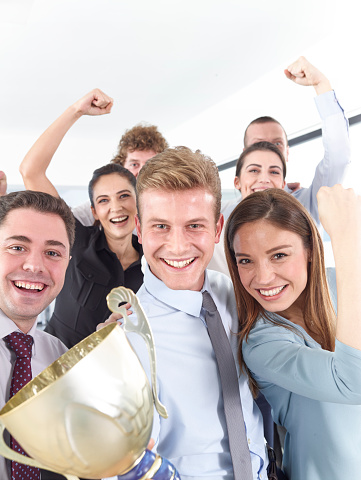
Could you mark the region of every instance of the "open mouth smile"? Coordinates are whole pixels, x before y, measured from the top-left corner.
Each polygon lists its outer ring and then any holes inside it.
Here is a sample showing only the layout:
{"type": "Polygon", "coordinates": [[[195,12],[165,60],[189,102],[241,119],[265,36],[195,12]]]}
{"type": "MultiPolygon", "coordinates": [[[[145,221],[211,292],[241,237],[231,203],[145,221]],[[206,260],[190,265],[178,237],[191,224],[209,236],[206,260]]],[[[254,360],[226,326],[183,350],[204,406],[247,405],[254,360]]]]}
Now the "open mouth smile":
{"type": "Polygon", "coordinates": [[[34,283],[19,281],[15,281],[13,282],[16,287],[21,290],[23,289],[27,290],[31,290],[39,292],[43,290],[44,289],[46,285],[42,283],[34,283]]]}
{"type": "Polygon", "coordinates": [[[114,224],[119,224],[125,222],[127,219],[128,221],[129,216],[125,215],[123,216],[118,217],[111,219],[110,218],[110,222],[114,224]]]}
{"type": "Polygon", "coordinates": [[[191,264],[195,259],[195,257],[193,257],[186,260],[180,261],[173,260],[169,260],[164,258],[162,260],[168,265],[178,269],[183,268],[191,264]]]}
{"type": "Polygon", "coordinates": [[[283,291],[283,289],[288,285],[285,285],[271,289],[263,290],[265,289],[258,289],[258,290],[262,296],[271,297],[273,297],[277,295],[283,291]]]}

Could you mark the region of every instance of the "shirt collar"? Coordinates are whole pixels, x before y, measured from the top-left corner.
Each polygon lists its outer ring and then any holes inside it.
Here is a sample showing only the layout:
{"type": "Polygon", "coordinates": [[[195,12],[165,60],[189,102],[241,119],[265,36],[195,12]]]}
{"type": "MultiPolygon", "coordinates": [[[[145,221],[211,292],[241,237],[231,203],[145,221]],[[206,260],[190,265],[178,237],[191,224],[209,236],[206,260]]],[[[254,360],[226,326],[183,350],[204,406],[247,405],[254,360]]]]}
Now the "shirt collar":
{"type": "Polygon", "coordinates": [[[144,279],[144,284],[147,291],[153,296],[167,305],[175,309],[186,313],[195,317],[200,317],[203,299],[202,292],[206,290],[212,295],[210,284],[208,277],[207,270],[205,272],[205,277],[204,284],[201,291],[183,290],[173,290],[169,288],[151,272],[148,264],[146,264],[144,279]]]}
{"type": "MultiPolygon", "coordinates": [[[[15,331],[20,332],[22,332],[21,331],[15,323],[10,319],[6,316],[2,310],[0,310],[0,339],[2,339],[6,336],[15,331]]],[[[36,332],[37,326],[36,321],[34,324],[27,334],[32,336],[34,339],[34,336],[36,332]]]]}

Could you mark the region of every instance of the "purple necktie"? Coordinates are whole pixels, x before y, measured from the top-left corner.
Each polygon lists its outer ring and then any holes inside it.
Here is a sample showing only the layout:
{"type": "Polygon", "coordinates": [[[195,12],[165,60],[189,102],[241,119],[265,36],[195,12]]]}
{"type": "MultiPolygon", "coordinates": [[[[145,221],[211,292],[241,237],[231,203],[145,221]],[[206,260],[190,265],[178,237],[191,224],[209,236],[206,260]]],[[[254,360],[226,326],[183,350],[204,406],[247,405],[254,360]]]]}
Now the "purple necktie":
{"type": "MultiPolygon", "coordinates": [[[[10,398],[14,395],[32,379],[31,362],[33,337],[20,332],[13,332],[4,338],[4,340],[12,351],[13,350],[16,355],[16,360],[14,366],[10,391],[10,398]]],[[[40,471],[38,468],[32,467],[13,461],[12,462],[12,480],[40,480],[40,471]]],[[[27,455],[26,453],[14,438],[11,436],[11,448],[22,455],[27,455]]]]}

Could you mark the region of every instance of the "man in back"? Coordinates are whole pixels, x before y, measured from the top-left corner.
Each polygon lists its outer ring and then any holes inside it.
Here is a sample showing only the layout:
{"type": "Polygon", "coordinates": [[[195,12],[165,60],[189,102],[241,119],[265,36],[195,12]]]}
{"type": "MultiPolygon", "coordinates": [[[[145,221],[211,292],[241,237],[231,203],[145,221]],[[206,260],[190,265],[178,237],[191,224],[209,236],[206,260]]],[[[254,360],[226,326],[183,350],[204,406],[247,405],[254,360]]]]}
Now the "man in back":
{"type": "MultiPolygon", "coordinates": [[[[350,147],[348,131],[348,122],[327,77],[302,56],[285,70],[285,76],[297,84],[305,86],[313,86],[317,95],[315,100],[322,122],[322,136],[324,147],[324,158],[317,166],[312,183],[309,188],[297,188],[296,184],[288,184],[284,189],[293,195],[308,209],[315,221],[319,226],[319,220],[316,195],[321,186],[331,186],[342,182],[347,166],[350,162],[350,147]]],[[[263,141],[267,141],[275,145],[282,153],[287,162],[289,157],[289,149],[287,135],[281,124],[272,117],[264,116],[253,120],[248,126],[244,135],[244,149],[253,144],[263,141]]],[[[226,221],[234,208],[243,198],[240,196],[222,206],[222,211],[226,221]]],[[[235,189],[240,190],[239,179],[235,177],[235,189]]]]}
{"type": "MultiPolygon", "coordinates": [[[[70,257],[70,249],[74,239],[74,220],[70,210],[64,201],[43,193],[27,191],[11,193],[0,198],[0,366],[1,370],[0,387],[0,409],[6,403],[10,396],[14,394],[14,380],[17,358],[13,345],[14,340],[29,344],[29,353],[28,378],[22,383],[24,384],[39,373],[68,349],[56,338],[37,329],[36,323],[37,317],[51,302],[61,290],[70,257]]],[[[0,479],[18,478],[14,472],[14,462],[6,461],[0,455],[0,479]]],[[[29,478],[39,478],[40,472],[36,469],[29,478]]]]}

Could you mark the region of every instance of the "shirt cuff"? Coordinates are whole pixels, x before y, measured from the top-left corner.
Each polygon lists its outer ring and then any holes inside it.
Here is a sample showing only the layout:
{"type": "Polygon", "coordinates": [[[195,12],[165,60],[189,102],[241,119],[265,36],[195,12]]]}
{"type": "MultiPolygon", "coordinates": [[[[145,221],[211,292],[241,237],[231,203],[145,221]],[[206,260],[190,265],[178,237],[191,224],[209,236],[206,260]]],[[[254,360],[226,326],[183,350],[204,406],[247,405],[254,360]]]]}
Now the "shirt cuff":
{"type": "Polygon", "coordinates": [[[333,90],[324,93],[315,97],[315,102],[320,116],[323,121],[327,116],[339,114],[344,112],[338,101],[334,91],[333,90]]]}

